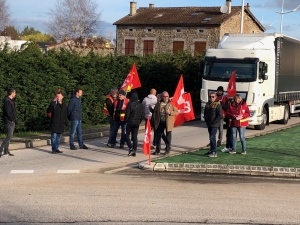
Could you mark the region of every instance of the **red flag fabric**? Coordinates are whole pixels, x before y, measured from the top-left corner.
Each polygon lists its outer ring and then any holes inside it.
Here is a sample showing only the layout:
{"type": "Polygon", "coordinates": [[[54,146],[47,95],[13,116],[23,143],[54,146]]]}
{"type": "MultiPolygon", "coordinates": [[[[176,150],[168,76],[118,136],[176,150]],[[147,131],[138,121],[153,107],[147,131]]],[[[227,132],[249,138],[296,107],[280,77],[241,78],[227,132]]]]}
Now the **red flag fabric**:
{"type": "Polygon", "coordinates": [[[145,135],[144,138],[143,147],[143,151],[145,155],[149,155],[150,154],[151,140],[151,134],[152,134],[150,122],[150,117],[148,117],[146,125],[145,135]]]}
{"type": "MultiPolygon", "coordinates": [[[[57,97],[57,94],[61,92],[61,90],[62,89],[58,88],[57,93],[53,98],[52,102],[53,101],[55,101],[57,97]]],[[[50,112],[46,114],[48,115],[46,116],[51,117],[52,115],[52,113],[50,112]]]]}
{"type": "Polygon", "coordinates": [[[129,92],[133,89],[140,87],[141,87],[141,85],[140,81],[136,67],[136,66],[135,62],[132,66],[132,67],[123,84],[120,89],[121,90],[125,90],[123,91],[129,92]]]}
{"type": "Polygon", "coordinates": [[[227,96],[230,98],[235,96],[236,94],[236,70],[234,70],[230,78],[227,89],[227,96]]]}
{"type": "Polygon", "coordinates": [[[175,127],[180,125],[187,121],[189,121],[195,119],[192,103],[191,97],[190,93],[184,93],[184,89],[183,76],[181,75],[179,82],[175,91],[174,95],[172,99],[172,104],[173,104],[178,108],[179,112],[179,114],[175,116],[174,123],[174,125],[175,127]]]}

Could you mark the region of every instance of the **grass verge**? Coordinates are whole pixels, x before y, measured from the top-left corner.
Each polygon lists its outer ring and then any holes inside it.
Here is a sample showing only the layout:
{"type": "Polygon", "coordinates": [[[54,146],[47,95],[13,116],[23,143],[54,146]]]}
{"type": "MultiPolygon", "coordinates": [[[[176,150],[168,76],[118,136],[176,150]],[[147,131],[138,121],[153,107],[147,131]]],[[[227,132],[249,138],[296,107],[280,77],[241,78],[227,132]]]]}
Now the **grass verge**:
{"type": "Polygon", "coordinates": [[[241,145],[239,141],[237,144],[237,153],[235,154],[223,153],[219,150],[225,147],[223,146],[217,149],[218,157],[214,158],[210,158],[203,155],[208,150],[201,150],[193,152],[190,152],[179,155],[156,160],[154,162],[177,163],[190,163],[213,164],[242,165],[262,166],[277,167],[291,167],[300,168],[300,146],[299,142],[300,138],[300,126],[295,127],[283,130],[270,134],[253,138],[246,139],[247,145],[247,155],[241,155],[241,145]]]}

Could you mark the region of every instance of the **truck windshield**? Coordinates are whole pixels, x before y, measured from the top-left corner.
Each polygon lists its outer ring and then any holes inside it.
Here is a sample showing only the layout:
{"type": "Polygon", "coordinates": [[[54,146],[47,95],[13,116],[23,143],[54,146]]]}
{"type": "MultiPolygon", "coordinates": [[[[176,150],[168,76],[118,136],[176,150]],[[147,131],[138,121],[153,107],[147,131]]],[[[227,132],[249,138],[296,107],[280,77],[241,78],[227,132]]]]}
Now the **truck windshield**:
{"type": "Polygon", "coordinates": [[[257,63],[253,62],[227,62],[209,61],[205,61],[205,65],[203,79],[208,80],[228,81],[232,74],[235,69],[236,71],[236,81],[239,82],[252,82],[256,81],[257,75],[257,63]]]}

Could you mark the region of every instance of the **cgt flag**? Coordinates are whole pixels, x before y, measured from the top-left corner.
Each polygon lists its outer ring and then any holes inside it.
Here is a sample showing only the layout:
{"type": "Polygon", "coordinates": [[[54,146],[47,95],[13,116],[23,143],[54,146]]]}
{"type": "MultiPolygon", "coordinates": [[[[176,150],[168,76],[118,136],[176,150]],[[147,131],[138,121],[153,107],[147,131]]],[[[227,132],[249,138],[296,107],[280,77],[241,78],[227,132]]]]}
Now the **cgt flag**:
{"type": "Polygon", "coordinates": [[[150,155],[150,151],[151,139],[151,134],[152,134],[150,122],[150,115],[147,120],[146,127],[145,135],[144,138],[143,147],[143,151],[145,155],[150,155]]]}
{"type": "Polygon", "coordinates": [[[235,96],[236,94],[236,70],[234,70],[229,80],[228,86],[227,89],[227,97],[230,98],[235,96]]]}
{"type": "Polygon", "coordinates": [[[181,75],[179,82],[175,91],[174,95],[172,99],[172,104],[173,104],[178,108],[179,114],[175,116],[174,125],[175,127],[180,125],[187,121],[189,121],[195,119],[192,103],[192,101],[190,93],[185,93],[184,90],[183,76],[181,75]]]}
{"type": "Polygon", "coordinates": [[[126,92],[131,92],[131,90],[136,88],[141,87],[141,85],[140,81],[136,67],[136,66],[135,62],[132,66],[132,67],[124,82],[120,89],[120,90],[124,90],[126,92]]]}

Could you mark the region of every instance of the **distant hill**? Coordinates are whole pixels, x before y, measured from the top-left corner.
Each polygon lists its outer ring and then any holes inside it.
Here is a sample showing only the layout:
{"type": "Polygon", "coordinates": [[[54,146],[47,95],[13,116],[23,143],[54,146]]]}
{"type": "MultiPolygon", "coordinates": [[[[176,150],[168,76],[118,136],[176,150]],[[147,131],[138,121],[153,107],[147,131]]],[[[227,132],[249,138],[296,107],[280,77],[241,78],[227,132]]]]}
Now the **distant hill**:
{"type": "Polygon", "coordinates": [[[110,23],[104,21],[102,22],[101,23],[99,33],[102,36],[110,40],[116,38],[116,26],[110,23]]]}

